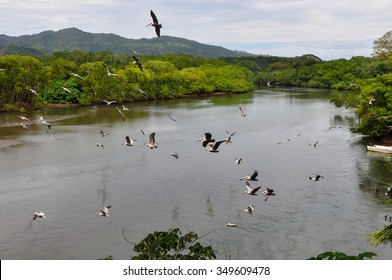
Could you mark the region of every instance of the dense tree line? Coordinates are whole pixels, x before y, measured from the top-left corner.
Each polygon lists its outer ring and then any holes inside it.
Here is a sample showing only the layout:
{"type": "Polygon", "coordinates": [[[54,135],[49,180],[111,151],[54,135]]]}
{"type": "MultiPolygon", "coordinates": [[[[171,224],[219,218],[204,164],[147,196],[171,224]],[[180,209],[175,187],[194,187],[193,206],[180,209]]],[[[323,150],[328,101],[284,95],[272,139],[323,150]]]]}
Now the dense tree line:
{"type": "Polygon", "coordinates": [[[111,99],[120,102],[147,99],[177,98],[189,94],[220,92],[248,92],[259,86],[288,87],[303,87],[335,89],[340,91],[331,98],[336,105],[355,108],[361,124],[354,131],[368,134],[377,139],[390,137],[392,122],[392,95],[391,91],[392,61],[392,30],[374,41],[374,54],[370,57],[357,56],[350,59],[340,59],[325,61],[311,54],[295,57],[258,56],[244,57],[232,57],[217,59],[198,57],[188,55],[138,56],[143,65],[143,72],[134,63],[132,55],[120,55],[107,51],[96,52],[74,51],[62,51],[36,58],[16,55],[0,56],[0,109],[17,109],[23,106],[38,106],[43,103],[74,103],[87,105],[111,99]],[[106,65],[110,70],[114,75],[108,75],[106,65]],[[68,93],[63,88],[69,89],[68,93]]]}
{"type": "Polygon", "coordinates": [[[0,56],[0,106],[6,109],[14,109],[20,106],[35,106],[45,103],[73,103],[85,105],[91,104],[105,100],[115,100],[119,102],[124,102],[143,99],[154,99],[175,98],[189,94],[221,92],[247,92],[254,89],[254,74],[244,66],[230,63],[222,60],[201,58],[184,55],[150,56],[138,56],[142,66],[142,70],[135,64],[132,55],[116,55],[110,52],[90,53],[76,50],[71,52],[65,51],[56,53],[38,58],[14,55],[0,56]]]}

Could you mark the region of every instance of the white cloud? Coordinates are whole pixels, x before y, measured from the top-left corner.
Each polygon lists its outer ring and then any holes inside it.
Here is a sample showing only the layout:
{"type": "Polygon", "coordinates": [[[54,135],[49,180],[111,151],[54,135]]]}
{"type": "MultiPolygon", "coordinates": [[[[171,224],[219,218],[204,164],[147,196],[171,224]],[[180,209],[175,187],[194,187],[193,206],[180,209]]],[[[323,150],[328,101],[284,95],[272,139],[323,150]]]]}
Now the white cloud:
{"type": "Polygon", "coordinates": [[[284,56],[294,52],[311,51],[321,53],[326,57],[337,57],[343,54],[347,56],[360,54],[369,55],[373,41],[392,29],[392,6],[389,0],[331,0],[327,1],[311,0],[250,0],[246,1],[230,0],[190,0],[186,1],[174,0],[161,1],[147,0],[143,1],[113,0],[45,0],[0,0],[0,32],[9,35],[19,35],[37,33],[46,30],[56,30],[69,27],[75,27],[89,32],[100,33],[114,33],[129,38],[149,38],[154,36],[153,29],[144,27],[151,19],[148,11],[153,8],[163,26],[162,34],[187,38],[204,43],[208,43],[244,46],[257,43],[271,43],[278,42],[286,44],[284,48],[272,49],[241,49],[251,52],[267,50],[272,52],[281,51],[284,56]],[[354,45],[360,41],[367,41],[367,47],[363,48],[354,45]],[[328,42],[334,42],[335,48],[328,47],[328,42]],[[307,47],[297,42],[309,42],[307,47]],[[319,45],[311,44],[318,41],[319,45]],[[346,42],[343,47],[341,42],[346,42]]]}

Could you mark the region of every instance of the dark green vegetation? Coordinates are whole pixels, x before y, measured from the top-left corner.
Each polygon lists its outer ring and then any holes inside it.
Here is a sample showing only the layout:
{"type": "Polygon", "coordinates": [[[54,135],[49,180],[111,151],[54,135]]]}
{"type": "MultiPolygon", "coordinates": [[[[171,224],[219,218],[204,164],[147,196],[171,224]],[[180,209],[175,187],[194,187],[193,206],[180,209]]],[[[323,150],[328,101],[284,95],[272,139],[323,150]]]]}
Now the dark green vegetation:
{"type": "Polygon", "coordinates": [[[363,260],[366,258],[370,259],[375,256],[377,256],[375,253],[369,252],[360,253],[359,255],[348,255],[342,252],[325,252],[320,254],[316,257],[309,258],[309,260],[363,260]]]}
{"type": "MultiPolygon", "coordinates": [[[[137,244],[134,244],[133,251],[138,253],[130,259],[135,260],[199,260],[216,259],[215,251],[213,250],[211,246],[204,246],[198,241],[199,237],[195,232],[191,231],[184,235],[181,232],[178,228],[174,228],[167,231],[156,231],[149,234],[137,244]]],[[[108,256],[103,260],[113,260],[112,256],[108,256]]],[[[128,243],[132,243],[126,239],[128,243]]]]}
{"type": "Polygon", "coordinates": [[[0,35],[0,55],[9,55],[13,54],[24,55],[28,55],[37,57],[45,54],[49,54],[60,51],[65,51],[82,50],[86,52],[94,52],[107,51],[122,55],[128,54],[132,54],[134,50],[144,55],[151,55],[182,54],[212,58],[239,56],[252,56],[249,53],[229,50],[222,47],[202,44],[195,41],[186,39],[169,36],[161,36],[160,38],[144,39],[129,39],[113,34],[98,34],[85,32],[76,28],[68,28],[57,31],[46,31],[32,35],[25,35],[17,37],[13,37],[5,35],[0,35]]]}
{"type": "Polygon", "coordinates": [[[115,100],[119,102],[127,102],[135,100],[175,98],[190,94],[218,92],[246,92],[254,89],[252,72],[243,66],[231,64],[221,60],[203,58],[181,55],[167,55],[162,57],[148,56],[138,56],[144,70],[142,72],[135,63],[132,55],[116,55],[110,52],[89,53],[81,51],[65,51],[38,58],[14,55],[0,56],[0,100],[0,108],[7,110],[17,109],[19,107],[32,107],[39,106],[45,103],[55,103],[88,105],[106,100],[115,100]],[[70,93],[63,89],[67,88],[70,93]]]}

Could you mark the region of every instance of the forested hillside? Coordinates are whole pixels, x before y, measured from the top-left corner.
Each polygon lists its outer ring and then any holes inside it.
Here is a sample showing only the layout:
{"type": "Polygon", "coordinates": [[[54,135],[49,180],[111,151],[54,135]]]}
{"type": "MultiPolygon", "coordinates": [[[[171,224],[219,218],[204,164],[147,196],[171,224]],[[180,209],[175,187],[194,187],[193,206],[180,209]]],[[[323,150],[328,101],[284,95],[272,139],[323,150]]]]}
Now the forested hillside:
{"type": "Polygon", "coordinates": [[[183,54],[211,58],[246,56],[252,56],[250,53],[229,50],[222,47],[204,44],[191,40],[169,36],[163,36],[150,39],[129,39],[113,34],[100,34],[85,32],[76,28],[68,28],[57,31],[46,31],[32,35],[26,35],[15,37],[0,35],[0,54],[7,55],[15,54],[37,56],[37,54],[50,54],[60,51],[68,51],[79,50],[87,52],[92,52],[109,51],[115,54],[131,54],[135,51],[141,54],[147,55],[183,54]]]}

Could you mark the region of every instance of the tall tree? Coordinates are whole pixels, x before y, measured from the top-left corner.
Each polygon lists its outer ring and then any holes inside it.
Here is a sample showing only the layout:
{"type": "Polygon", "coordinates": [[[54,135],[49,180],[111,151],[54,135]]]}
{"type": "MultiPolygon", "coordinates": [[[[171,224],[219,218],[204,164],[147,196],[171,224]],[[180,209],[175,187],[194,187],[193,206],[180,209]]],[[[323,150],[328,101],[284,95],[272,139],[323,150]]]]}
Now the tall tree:
{"type": "Polygon", "coordinates": [[[375,40],[373,46],[373,56],[374,56],[382,60],[386,60],[392,56],[392,30],[386,33],[381,37],[375,40]]]}

